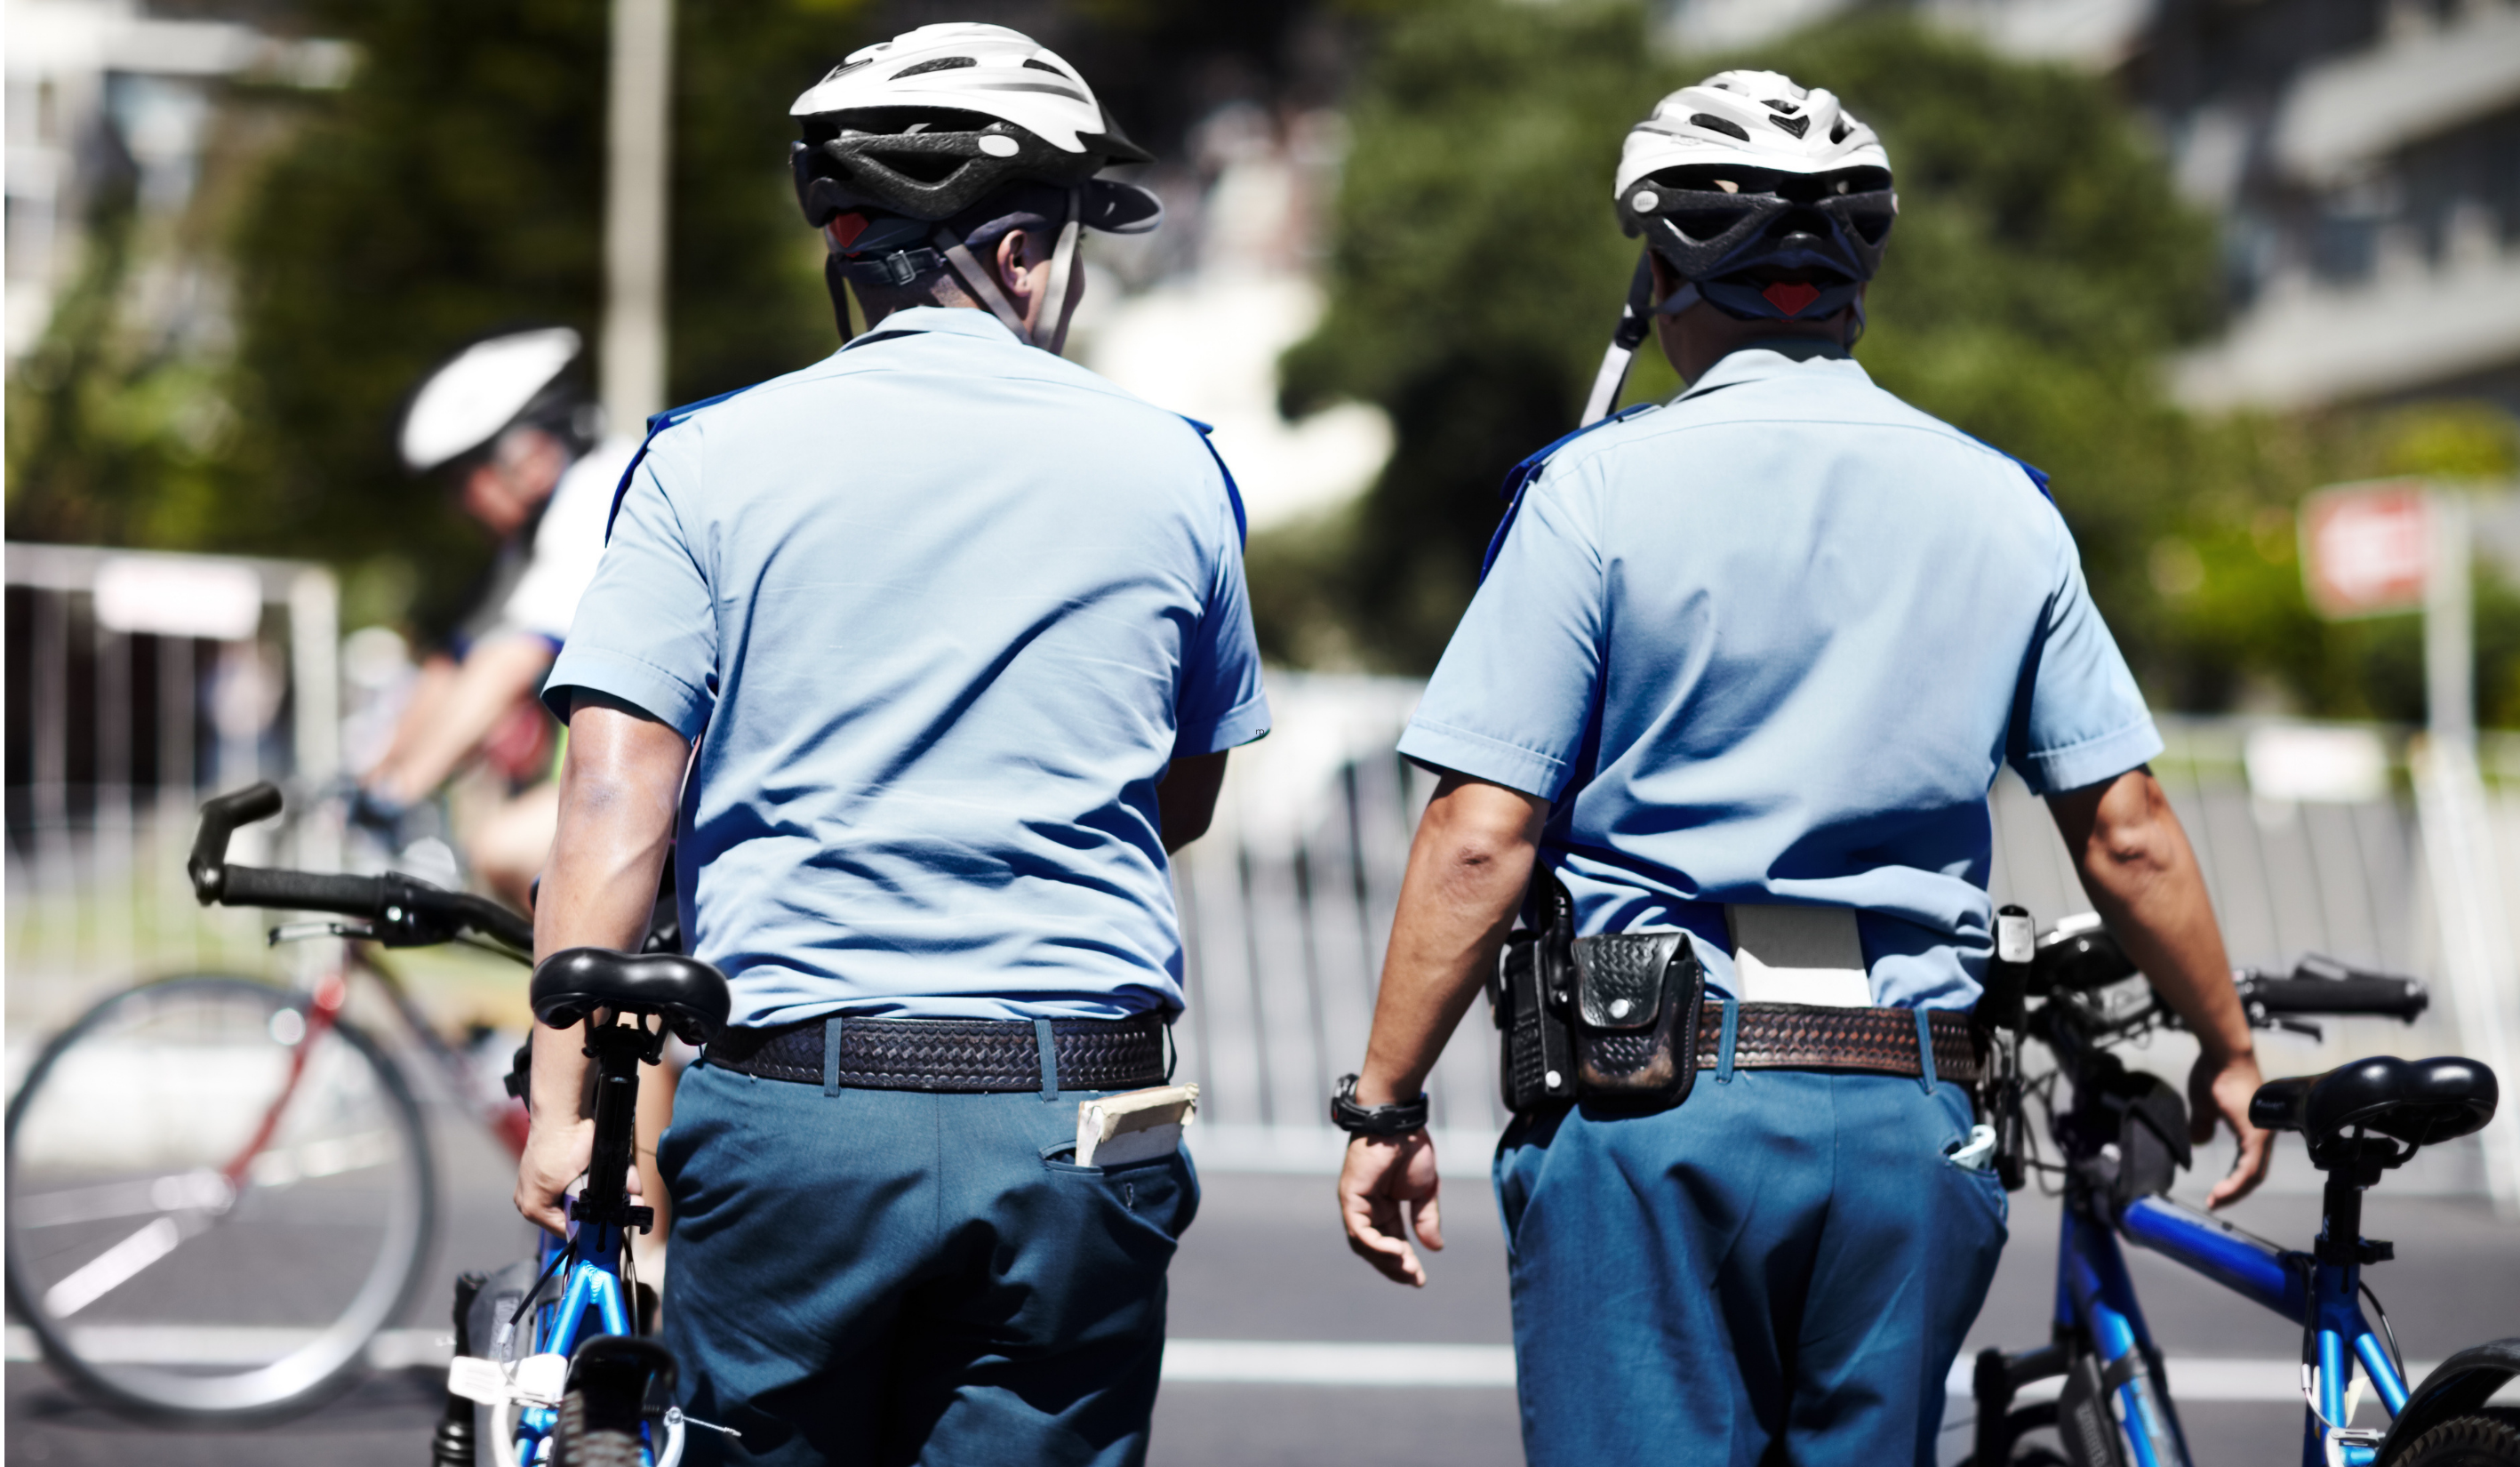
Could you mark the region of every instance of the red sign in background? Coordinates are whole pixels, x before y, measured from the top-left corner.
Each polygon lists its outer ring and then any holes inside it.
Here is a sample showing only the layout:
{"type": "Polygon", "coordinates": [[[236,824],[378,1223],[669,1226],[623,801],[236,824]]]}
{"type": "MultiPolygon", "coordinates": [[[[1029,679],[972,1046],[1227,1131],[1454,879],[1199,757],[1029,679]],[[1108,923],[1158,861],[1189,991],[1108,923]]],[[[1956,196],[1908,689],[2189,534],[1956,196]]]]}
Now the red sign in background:
{"type": "Polygon", "coordinates": [[[2421,610],[2431,559],[2431,527],[2425,488],[2418,481],[2342,485],[2318,491],[2304,499],[2298,523],[2307,598],[2321,616],[2331,619],[2349,619],[2421,610]]]}

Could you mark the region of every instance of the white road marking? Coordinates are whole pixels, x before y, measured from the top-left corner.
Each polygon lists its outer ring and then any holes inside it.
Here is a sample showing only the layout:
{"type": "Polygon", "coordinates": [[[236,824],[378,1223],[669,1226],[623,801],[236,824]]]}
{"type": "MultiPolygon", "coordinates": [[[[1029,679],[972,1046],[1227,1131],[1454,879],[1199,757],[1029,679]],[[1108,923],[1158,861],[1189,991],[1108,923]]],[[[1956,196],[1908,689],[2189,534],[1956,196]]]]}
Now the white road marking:
{"type": "Polygon", "coordinates": [[[53,1285],[44,1295],[44,1308],[56,1319],[70,1316],[123,1284],[170,1253],[183,1241],[186,1233],[174,1215],[154,1219],[53,1285]]]}
{"type": "MultiPolygon", "coordinates": [[[[1515,1381],[1511,1348],[1504,1345],[1247,1341],[1177,1338],[1167,1342],[1162,1376],[1167,1383],[1327,1387],[1511,1389],[1515,1381]]],[[[182,1326],[87,1326],[80,1331],[81,1347],[100,1362],[144,1364],[248,1365],[276,1359],[314,1338],[313,1330],[182,1326]]],[[[2298,1403],[2298,1364],[2290,1359],[2174,1357],[2167,1361],[2173,1398],[2182,1402],[2298,1403]]],[[[399,1329],[381,1332],[368,1349],[370,1364],[377,1369],[445,1369],[452,1357],[452,1339],[439,1329],[399,1329]]],[[[1952,1410],[1964,1413],[1969,1402],[1971,1361],[1963,1358],[1946,1379],[1952,1410]]],[[[40,1358],[33,1335],[21,1325],[6,1331],[6,1359],[23,1363],[40,1358]]],[[[2023,1401],[2052,1398],[2055,1382],[2039,1382],[2023,1391],[2023,1401]]],[[[2419,1382],[2437,1362],[2409,1361],[2409,1378],[2419,1382]]]]}

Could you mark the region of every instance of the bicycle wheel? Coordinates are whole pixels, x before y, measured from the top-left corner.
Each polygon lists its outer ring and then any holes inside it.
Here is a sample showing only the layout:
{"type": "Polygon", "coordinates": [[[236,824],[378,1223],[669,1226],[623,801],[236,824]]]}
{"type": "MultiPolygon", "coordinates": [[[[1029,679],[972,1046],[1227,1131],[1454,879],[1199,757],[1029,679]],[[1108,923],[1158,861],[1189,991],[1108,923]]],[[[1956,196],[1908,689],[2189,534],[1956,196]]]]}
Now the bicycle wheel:
{"type": "Polygon", "coordinates": [[[570,1390],[562,1402],[552,1441],[551,1467],[642,1467],[646,1457],[639,1433],[640,1420],[637,1401],[608,1409],[603,1403],[590,1400],[588,1392],[582,1388],[570,1390]]]}
{"type": "Polygon", "coordinates": [[[42,1050],[6,1113],[6,1283],[13,1315],[34,1333],[48,1361],[75,1385],[127,1412],[180,1420],[268,1418],[306,1408],[351,1379],[371,1339],[408,1305],[426,1255],[434,1204],[433,1168],[420,1112],[398,1069],[363,1031],[338,1023],[307,1041],[303,995],[239,977],[193,974],[138,987],[101,1002],[42,1050]]]}

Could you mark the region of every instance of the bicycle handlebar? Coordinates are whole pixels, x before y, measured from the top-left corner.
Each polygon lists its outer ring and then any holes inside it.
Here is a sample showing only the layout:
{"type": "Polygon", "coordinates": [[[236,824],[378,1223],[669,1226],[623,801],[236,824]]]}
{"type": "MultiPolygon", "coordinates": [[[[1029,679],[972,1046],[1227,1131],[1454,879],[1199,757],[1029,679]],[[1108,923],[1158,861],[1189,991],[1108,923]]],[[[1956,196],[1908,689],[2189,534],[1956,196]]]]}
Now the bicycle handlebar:
{"type": "Polygon", "coordinates": [[[2244,1007],[2254,1022],[2274,1015],[2386,1016],[2410,1023],[2428,1008],[2429,992],[2421,981],[2391,975],[2363,972],[2316,956],[2305,959],[2290,978],[2244,973],[2235,980],[2244,1007]]]}
{"type": "Polygon", "coordinates": [[[277,814],[282,807],[282,793],[267,781],[204,802],[201,826],[187,867],[200,903],[327,912],[370,921],[377,939],[389,946],[434,945],[471,932],[529,953],[533,939],[531,920],[482,897],[442,889],[400,873],[367,877],[231,865],[225,860],[228,843],[236,828],[277,814]]]}

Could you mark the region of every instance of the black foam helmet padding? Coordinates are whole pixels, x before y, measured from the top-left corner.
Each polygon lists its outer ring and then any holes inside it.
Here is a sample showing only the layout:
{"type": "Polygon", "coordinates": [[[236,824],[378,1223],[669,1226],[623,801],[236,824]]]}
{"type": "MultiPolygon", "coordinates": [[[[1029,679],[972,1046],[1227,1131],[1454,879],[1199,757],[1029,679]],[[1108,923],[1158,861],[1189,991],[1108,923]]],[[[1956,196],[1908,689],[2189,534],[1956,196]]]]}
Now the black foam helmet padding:
{"type": "Polygon", "coordinates": [[[862,206],[932,222],[958,215],[1010,182],[1033,181],[1063,189],[1083,186],[1107,165],[1151,161],[1151,156],[1125,137],[1106,115],[1104,132],[1081,135],[1084,151],[1072,154],[1014,124],[976,114],[905,110],[876,110],[804,118],[804,137],[790,147],[790,161],[798,200],[807,222],[819,227],[842,211],[862,206]],[[1015,150],[1003,156],[982,151],[983,138],[1011,139],[1015,150]],[[901,130],[918,123],[929,124],[919,132],[901,130]]]}
{"type": "Polygon", "coordinates": [[[1652,251],[1716,305],[1734,315],[1767,315],[1753,301],[1758,288],[1726,279],[1762,266],[1808,271],[1822,279],[1822,297],[1800,314],[1816,318],[1833,313],[1853,298],[1855,287],[1875,275],[1897,211],[1888,174],[1873,167],[1801,176],[1703,165],[1649,176],[1632,186],[1617,204],[1623,227],[1631,236],[1642,234],[1652,251]],[[1710,186],[1718,175],[1739,180],[1737,193],[1710,186]]]}

